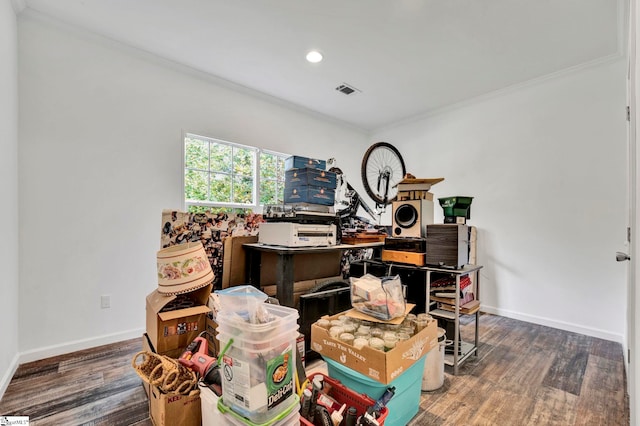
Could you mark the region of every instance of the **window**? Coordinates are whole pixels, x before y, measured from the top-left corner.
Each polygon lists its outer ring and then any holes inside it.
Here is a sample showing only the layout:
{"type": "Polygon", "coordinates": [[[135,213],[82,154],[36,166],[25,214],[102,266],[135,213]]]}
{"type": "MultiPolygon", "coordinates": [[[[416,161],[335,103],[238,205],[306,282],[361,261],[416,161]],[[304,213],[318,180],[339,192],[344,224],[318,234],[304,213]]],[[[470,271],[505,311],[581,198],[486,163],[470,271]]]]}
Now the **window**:
{"type": "Polygon", "coordinates": [[[242,211],[253,210],[261,205],[283,203],[284,173],[284,160],[288,155],[186,133],[184,141],[184,191],[185,203],[188,211],[216,211],[233,212],[238,209],[242,211]]]}

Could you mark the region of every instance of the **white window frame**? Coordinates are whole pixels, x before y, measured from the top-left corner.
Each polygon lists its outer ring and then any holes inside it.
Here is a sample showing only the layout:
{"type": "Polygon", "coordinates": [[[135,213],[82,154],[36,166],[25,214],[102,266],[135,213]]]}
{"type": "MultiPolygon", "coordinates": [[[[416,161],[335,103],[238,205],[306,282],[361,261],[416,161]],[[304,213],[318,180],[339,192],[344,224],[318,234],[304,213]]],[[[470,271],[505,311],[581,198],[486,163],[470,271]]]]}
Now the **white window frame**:
{"type": "MultiPolygon", "coordinates": [[[[276,156],[285,159],[291,155],[271,150],[263,149],[253,146],[245,145],[220,139],[204,136],[189,132],[184,132],[182,139],[182,191],[183,205],[186,212],[190,206],[218,208],[251,209],[255,212],[262,212],[262,206],[260,203],[260,191],[259,193],[261,175],[260,158],[260,154],[267,154],[276,156]],[[186,162],[186,138],[202,140],[211,143],[215,143],[249,150],[254,152],[255,157],[253,175],[252,200],[251,204],[224,202],[200,201],[186,199],[185,184],[185,173],[187,169],[186,162]]],[[[232,166],[231,178],[231,182],[233,186],[233,179],[234,175],[232,166]]],[[[206,170],[210,177],[214,171],[206,170]]]]}

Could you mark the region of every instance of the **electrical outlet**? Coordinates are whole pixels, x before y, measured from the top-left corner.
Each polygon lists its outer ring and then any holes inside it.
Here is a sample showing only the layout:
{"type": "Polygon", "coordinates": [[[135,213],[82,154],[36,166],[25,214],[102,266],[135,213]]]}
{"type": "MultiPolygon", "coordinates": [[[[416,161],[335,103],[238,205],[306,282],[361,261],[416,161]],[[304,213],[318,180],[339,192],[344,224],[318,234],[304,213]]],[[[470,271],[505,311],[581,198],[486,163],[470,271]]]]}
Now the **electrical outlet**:
{"type": "Polygon", "coordinates": [[[110,296],[108,295],[102,295],[101,298],[101,308],[103,309],[110,308],[110,296]]]}

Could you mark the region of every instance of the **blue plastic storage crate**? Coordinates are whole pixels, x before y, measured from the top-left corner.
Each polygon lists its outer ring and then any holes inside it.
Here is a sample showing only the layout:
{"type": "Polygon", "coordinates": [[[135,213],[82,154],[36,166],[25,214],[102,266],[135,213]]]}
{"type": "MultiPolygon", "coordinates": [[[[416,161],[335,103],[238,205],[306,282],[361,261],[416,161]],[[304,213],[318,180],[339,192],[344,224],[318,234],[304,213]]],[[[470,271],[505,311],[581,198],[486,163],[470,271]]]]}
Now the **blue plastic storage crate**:
{"type": "Polygon", "coordinates": [[[329,358],[323,358],[327,363],[329,377],[337,379],[344,385],[356,392],[364,393],[375,400],[381,397],[388,387],[395,386],[395,393],[387,405],[389,411],[385,422],[385,426],[405,426],[419,411],[421,392],[421,387],[425,361],[427,354],[417,361],[396,379],[388,384],[382,384],[329,358]]]}
{"type": "Polygon", "coordinates": [[[285,184],[284,193],[284,203],[304,203],[324,205],[333,206],[335,202],[335,190],[333,189],[311,186],[287,187],[285,184]]]}
{"type": "Polygon", "coordinates": [[[326,168],[326,161],[299,156],[292,156],[285,159],[285,171],[295,168],[303,168],[307,167],[325,170],[326,168]]]}
{"type": "Polygon", "coordinates": [[[321,187],[332,189],[336,189],[336,173],[329,171],[311,168],[301,168],[297,169],[292,169],[285,172],[285,187],[296,187],[306,185],[321,187]]]}

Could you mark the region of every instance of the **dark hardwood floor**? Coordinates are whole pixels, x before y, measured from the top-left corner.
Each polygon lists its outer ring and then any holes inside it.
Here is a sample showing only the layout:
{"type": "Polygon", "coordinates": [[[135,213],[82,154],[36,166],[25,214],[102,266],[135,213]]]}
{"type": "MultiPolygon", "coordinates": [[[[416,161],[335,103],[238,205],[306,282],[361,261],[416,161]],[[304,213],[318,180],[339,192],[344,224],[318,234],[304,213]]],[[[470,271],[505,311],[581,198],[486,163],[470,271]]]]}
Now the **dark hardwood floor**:
{"type": "MultiPolygon", "coordinates": [[[[436,391],[422,394],[421,409],[410,425],[629,425],[629,409],[621,344],[483,313],[480,320],[480,339],[479,356],[471,359],[461,366],[458,377],[451,375],[448,366],[444,386],[436,391]]],[[[151,425],[148,415],[148,402],[140,380],[131,367],[131,359],[141,348],[141,338],[20,365],[0,403],[0,415],[15,415],[30,416],[31,425],[151,425]]],[[[471,339],[473,331],[471,324],[462,327],[462,338],[471,339]]]]}
{"type": "MultiPolygon", "coordinates": [[[[422,394],[421,409],[410,424],[419,425],[629,425],[629,404],[622,347],[617,343],[498,316],[481,314],[479,356],[471,358],[460,367],[458,376],[446,374],[444,386],[438,390],[422,394]]],[[[473,340],[473,328],[469,324],[461,329],[462,340],[473,340]]]]}
{"type": "Polygon", "coordinates": [[[148,414],[148,399],[141,384],[142,382],[131,366],[132,357],[142,348],[140,338],[20,365],[0,402],[0,415],[12,415],[29,416],[31,425],[151,425],[148,414]]]}

